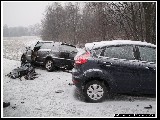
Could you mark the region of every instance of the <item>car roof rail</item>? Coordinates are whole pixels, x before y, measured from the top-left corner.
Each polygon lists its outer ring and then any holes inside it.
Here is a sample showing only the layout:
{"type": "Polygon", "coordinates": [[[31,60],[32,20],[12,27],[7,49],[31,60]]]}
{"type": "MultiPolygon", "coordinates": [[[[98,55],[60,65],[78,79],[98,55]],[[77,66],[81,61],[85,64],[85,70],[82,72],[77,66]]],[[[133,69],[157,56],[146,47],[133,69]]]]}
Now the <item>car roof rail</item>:
{"type": "Polygon", "coordinates": [[[71,44],[66,43],[62,43],[61,45],[65,45],[69,46],[74,47],[76,48],[77,47],[71,44]]]}

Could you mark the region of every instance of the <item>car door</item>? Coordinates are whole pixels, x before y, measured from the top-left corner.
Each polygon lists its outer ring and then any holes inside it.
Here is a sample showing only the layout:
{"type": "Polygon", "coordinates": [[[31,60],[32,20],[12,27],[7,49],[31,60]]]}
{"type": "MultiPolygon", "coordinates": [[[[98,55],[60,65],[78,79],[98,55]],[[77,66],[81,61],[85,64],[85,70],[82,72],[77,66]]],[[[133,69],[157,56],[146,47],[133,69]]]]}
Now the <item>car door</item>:
{"type": "Polygon", "coordinates": [[[60,56],[59,60],[60,59],[61,66],[65,66],[69,64],[68,63],[70,60],[69,56],[70,52],[68,49],[68,46],[63,44],[61,44],[60,47],[60,53],[59,58],[60,56]]]}
{"type": "Polygon", "coordinates": [[[26,60],[31,61],[32,61],[32,56],[34,49],[34,47],[39,43],[37,42],[36,44],[34,43],[27,47],[26,48],[26,52],[24,53],[26,58],[26,60]]]}
{"type": "Polygon", "coordinates": [[[25,55],[26,59],[26,60],[31,61],[33,59],[31,57],[33,49],[32,51],[31,47],[26,47],[26,52],[25,53],[26,57],[25,55]]]}
{"type": "Polygon", "coordinates": [[[140,89],[142,93],[149,94],[155,94],[156,92],[156,48],[152,47],[144,46],[138,46],[140,53],[140,61],[139,61],[141,65],[141,69],[140,74],[141,81],[140,86],[141,84],[141,89],[140,89]]]}
{"type": "Polygon", "coordinates": [[[101,61],[100,64],[101,68],[111,75],[112,79],[112,91],[115,92],[122,93],[126,93],[137,92],[139,87],[140,79],[138,71],[139,67],[139,62],[136,60],[134,60],[133,49],[134,48],[130,45],[120,45],[116,46],[111,46],[107,47],[102,55],[103,56],[100,61],[101,61]]]}
{"type": "Polygon", "coordinates": [[[48,42],[44,43],[43,43],[40,48],[37,52],[37,59],[36,59],[38,63],[41,63],[41,65],[44,61],[46,57],[51,51],[51,49],[52,43],[48,42]]]}

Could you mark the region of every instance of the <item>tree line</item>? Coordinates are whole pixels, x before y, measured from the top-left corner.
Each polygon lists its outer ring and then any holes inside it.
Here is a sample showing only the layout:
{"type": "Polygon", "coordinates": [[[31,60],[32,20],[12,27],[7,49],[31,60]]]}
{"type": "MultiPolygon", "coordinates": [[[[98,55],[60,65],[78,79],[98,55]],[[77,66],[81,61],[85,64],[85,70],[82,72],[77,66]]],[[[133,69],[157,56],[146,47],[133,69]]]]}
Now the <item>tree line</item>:
{"type": "Polygon", "coordinates": [[[99,2],[73,3],[69,2],[64,6],[57,2],[51,5],[47,6],[42,23],[42,27],[41,36],[43,40],[50,40],[55,41],[68,42],[75,45],[78,44],[83,44],[87,42],[100,41],[106,40],[121,39],[127,39],[139,41],[144,41],[156,44],[156,2],[99,2]],[[82,6],[83,3],[83,9],[81,8],[82,6]]]}
{"type": "Polygon", "coordinates": [[[41,33],[41,25],[39,24],[31,25],[28,27],[21,27],[23,26],[15,27],[9,27],[5,24],[3,27],[3,37],[14,37],[29,36],[39,36],[41,33]]]}
{"type": "Polygon", "coordinates": [[[66,2],[65,7],[59,2],[54,2],[53,4],[46,6],[46,11],[45,9],[43,20],[42,18],[41,24],[37,24],[27,27],[9,27],[6,25],[3,26],[3,37],[28,36],[41,36],[42,40],[47,40],[63,42],[74,44],[74,45],[81,44],[83,45],[88,42],[119,39],[127,39],[139,41],[145,41],[151,43],[156,44],[156,2],[73,2],[66,2]]]}

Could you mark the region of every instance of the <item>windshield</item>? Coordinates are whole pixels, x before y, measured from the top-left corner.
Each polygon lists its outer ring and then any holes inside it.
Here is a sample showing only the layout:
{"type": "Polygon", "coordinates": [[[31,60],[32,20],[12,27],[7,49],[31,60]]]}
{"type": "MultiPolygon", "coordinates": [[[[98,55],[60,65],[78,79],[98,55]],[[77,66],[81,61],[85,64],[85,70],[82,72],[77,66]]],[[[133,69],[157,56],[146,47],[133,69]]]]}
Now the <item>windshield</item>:
{"type": "Polygon", "coordinates": [[[28,45],[24,46],[28,49],[33,50],[35,46],[37,43],[37,41],[35,41],[31,43],[28,43],[28,45]]]}

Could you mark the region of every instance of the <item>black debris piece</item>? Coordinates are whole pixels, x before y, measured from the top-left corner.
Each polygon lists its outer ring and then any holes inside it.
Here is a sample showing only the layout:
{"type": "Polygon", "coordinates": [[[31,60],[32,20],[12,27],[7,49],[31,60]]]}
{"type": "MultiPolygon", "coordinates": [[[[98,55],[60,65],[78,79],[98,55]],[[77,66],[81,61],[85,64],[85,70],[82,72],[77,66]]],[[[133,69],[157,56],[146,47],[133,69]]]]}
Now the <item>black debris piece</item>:
{"type": "Polygon", "coordinates": [[[15,106],[12,107],[15,111],[16,107],[15,106]]]}
{"type": "Polygon", "coordinates": [[[75,84],[72,83],[67,84],[71,86],[75,84]]]}
{"type": "Polygon", "coordinates": [[[146,109],[152,109],[152,106],[150,105],[147,107],[143,107],[146,109]]]}
{"type": "Polygon", "coordinates": [[[10,102],[5,103],[7,102],[3,102],[3,108],[10,106],[10,102]]]}
{"type": "Polygon", "coordinates": [[[38,77],[36,77],[37,73],[35,72],[35,68],[30,64],[32,63],[26,63],[24,64],[23,64],[19,67],[12,70],[12,72],[10,72],[10,73],[5,76],[7,76],[13,79],[19,78],[21,81],[21,77],[24,76],[25,79],[28,80],[32,80],[38,77]]]}
{"type": "Polygon", "coordinates": [[[55,93],[61,93],[65,91],[62,90],[59,90],[55,91],[55,93]]]}

